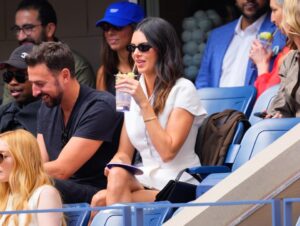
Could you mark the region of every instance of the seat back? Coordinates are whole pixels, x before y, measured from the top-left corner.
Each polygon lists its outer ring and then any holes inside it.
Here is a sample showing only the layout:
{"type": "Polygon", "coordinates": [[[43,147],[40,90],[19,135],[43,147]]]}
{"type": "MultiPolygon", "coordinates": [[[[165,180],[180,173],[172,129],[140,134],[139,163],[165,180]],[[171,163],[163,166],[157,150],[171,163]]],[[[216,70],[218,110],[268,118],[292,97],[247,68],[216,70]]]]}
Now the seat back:
{"type": "Polygon", "coordinates": [[[248,129],[243,138],[238,152],[236,158],[232,167],[232,170],[235,170],[258,153],[277,139],[293,127],[300,122],[300,118],[283,118],[281,119],[265,119],[255,124],[248,129]]]}
{"type": "Polygon", "coordinates": [[[249,120],[252,126],[253,125],[258,122],[262,120],[264,119],[254,115],[254,113],[258,112],[262,112],[269,109],[273,100],[277,94],[277,93],[279,89],[280,85],[278,84],[279,85],[275,85],[269,88],[261,94],[255,103],[249,119],[249,120]]]}
{"type": "Polygon", "coordinates": [[[255,101],[256,95],[256,89],[252,86],[245,86],[241,87],[212,87],[202,88],[197,91],[200,99],[203,106],[206,110],[209,115],[213,113],[220,112],[227,109],[232,109],[240,111],[244,113],[248,118],[250,114],[255,101]]]}
{"type": "MultiPolygon", "coordinates": [[[[67,223],[67,226],[87,226],[89,221],[90,215],[90,211],[77,211],[73,212],[73,211],[71,212],[65,212],[66,219],[67,223]]],[[[73,204],[64,204],[63,207],[66,208],[90,207],[91,206],[87,203],[75,203],[73,204]]]]}
{"type": "MultiPolygon", "coordinates": [[[[121,209],[106,209],[108,210],[103,210],[96,214],[90,226],[122,226],[123,224],[123,210],[121,209]]],[[[169,208],[162,208],[146,207],[147,204],[154,204],[152,203],[143,203],[145,204],[145,208],[143,208],[143,225],[146,226],[159,226],[163,224],[163,221],[169,219],[171,211],[173,211],[169,208]]],[[[141,203],[130,203],[130,206],[132,206],[132,211],[133,211],[135,211],[133,207],[137,204],[140,206],[144,205],[141,203]]],[[[162,204],[166,203],[170,203],[167,201],[163,201],[161,202],[155,202],[158,203],[162,204]]],[[[132,217],[132,222],[134,222],[134,216],[135,216],[134,212],[133,213],[131,217],[132,217]]],[[[121,204],[116,204],[119,205],[123,205],[121,204]]]]}

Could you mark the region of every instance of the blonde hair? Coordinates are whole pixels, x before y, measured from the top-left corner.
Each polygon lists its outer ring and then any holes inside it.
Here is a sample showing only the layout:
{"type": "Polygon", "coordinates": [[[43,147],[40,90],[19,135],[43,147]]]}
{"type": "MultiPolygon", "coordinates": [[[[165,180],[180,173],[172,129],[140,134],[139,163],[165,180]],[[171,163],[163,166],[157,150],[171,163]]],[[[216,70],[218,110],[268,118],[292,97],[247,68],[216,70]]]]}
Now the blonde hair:
{"type": "Polygon", "coordinates": [[[290,38],[294,35],[300,36],[300,0],[284,0],[283,9],[283,15],[282,26],[289,37],[290,38]]]}
{"type": "MultiPolygon", "coordinates": [[[[52,184],[48,176],[43,169],[43,165],[39,147],[35,137],[30,133],[21,129],[17,130],[11,131],[0,134],[0,140],[6,142],[9,148],[9,152],[14,160],[13,168],[9,176],[9,181],[7,182],[0,183],[0,195],[1,199],[0,206],[0,211],[5,211],[7,204],[9,195],[12,195],[12,210],[24,210],[28,209],[28,200],[37,188],[43,185],[50,185],[52,184]]],[[[18,225],[18,216],[15,214],[7,216],[3,226],[8,225],[9,221],[13,221],[14,225],[18,225]]],[[[31,215],[27,215],[26,224],[24,225],[29,225],[32,217],[31,215]]]]}

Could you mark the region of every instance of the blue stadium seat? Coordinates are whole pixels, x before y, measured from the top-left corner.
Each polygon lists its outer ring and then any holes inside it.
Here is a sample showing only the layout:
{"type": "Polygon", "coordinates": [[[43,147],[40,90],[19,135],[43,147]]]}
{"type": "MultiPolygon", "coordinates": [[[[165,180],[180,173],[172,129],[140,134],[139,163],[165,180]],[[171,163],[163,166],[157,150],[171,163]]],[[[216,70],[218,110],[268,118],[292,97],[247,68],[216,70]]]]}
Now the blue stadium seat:
{"type": "MultiPolygon", "coordinates": [[[[73,212],[73,211],[71,212],[65,212],[66,219],[67,223],[67,226],[87,226],[89,221],[90,215],[90,211],[77,211],[73,212]]],[[[66,208],[90,207],[91,206],[87,203],[75,203],[73,204],[64,204],[63,207],[66,208]]]]}
{"type": "Polygon", "coordinates": [[[190,168],[189,171],[193,173],[202,173],[217,172],[218,174],[213,173],[209,175],[199,184],[197,188],[196,194],[197,198],[221,180],[227,176],[230,172],[235,170],[247,161],[274,141],[300,122],[300,118],[283,118],[281,119],[266,119],[259,122],[250,127],[245,134],[242,140],[241,144],[232,145],[233,148],[237,149],[237,155],[233,164],[231,170],[227,168],[222,166],[220,167],[216,166],[210,167],[198,167],[190,168]],[[223,171],[225,173],[218,173],[223,171]]]}
{"type": "Polygon", "coordinates": [[[280,85],[279,84],[269,88],[261,94],[255,103],[252,110],[249,120],[252,126],[253,125],[262,120],[264,120],[260,117],[253,115],[258,112],[262,112],[269,109],[271,104],[271,103],[277,94],[280,85]]]}
{"type": "MultiPolygon", "coordinates": [[[[129,203],[129,204],[132,208],[133,213],[132,214],[132,222],[134,222],[134,217],[135,215],[133,206],[137,204],[140,206],[138,207],[145,205],[145,208],[143,208],[143,225],[146,226],[158,226],[162,225],[163,221],[169,219],[170,215],[170,208],[164,208],[160,207],[160,208],[147,207],[146,208],[147,204],[152,204],[154,203],[129,203]]],[[[108,210],[103,210],[96,214],[90,226],[122,226],[123,224],[123,210],[121,209],[106,209],[108,210]]],[[[156,202],[159,203],[163,204],[166,203],[170,203],[167,201],[163,201],[161,202],[156,202]]],[[[119,205],[126,205],[124,204],[116,204],[119,205]]]]}
{"type": "Polygon", "coordinates": [[[248,117],[249,117],[256,98],[256,89],[252,86],[244,86],[242,87],[212,87],[202,88],[197,91],[202,104],[207,111],[209,115],[218,112],[228,109],[232,109],[240,111],[244,113],[248,117]]]}

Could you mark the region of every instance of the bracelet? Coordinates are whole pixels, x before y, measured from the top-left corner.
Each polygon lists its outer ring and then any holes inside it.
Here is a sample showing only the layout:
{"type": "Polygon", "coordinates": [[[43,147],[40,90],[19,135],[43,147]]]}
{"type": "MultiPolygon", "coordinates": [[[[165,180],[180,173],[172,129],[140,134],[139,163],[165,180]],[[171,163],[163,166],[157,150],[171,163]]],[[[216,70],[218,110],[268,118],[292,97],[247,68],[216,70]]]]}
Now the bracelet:
{"type": "Polygon", "coordinates": [[[154,116],[146,119],[144,119],[144,121],[145,123],[156,119],[158,118],[155,116],[154,116]]]}

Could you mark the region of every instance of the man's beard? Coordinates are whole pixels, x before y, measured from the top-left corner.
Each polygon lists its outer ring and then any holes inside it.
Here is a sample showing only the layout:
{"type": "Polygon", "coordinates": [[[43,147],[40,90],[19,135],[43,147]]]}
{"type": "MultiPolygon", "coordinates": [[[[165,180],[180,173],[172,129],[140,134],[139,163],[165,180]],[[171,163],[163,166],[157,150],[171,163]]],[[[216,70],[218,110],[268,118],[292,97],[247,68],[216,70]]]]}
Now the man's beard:
{"type": "Polygon", "coordinates": [[[19,40],[19,45],[22,45],[26,43],[30,43],[38,45],[42,43],[43,42],[49,41],[48,40],[46,34],[44,30],[44,28],[41,33],[41,37],[37,40],[34,40],[34,39],[30,37],[26,37],[26,38],[20,41],[19,40]]]}
{"type": "MultiPolygon", "coordinates": [[[[239,7],[238,8],[241,13],[246,20],[253,22],[254,22],[260,17],[267,12],[268,12],[269,8],[269,6],[267,2],[262,8],[258,8],[255,13],[251,14],[252,15],[245,14],[243,8],[239,7]]],[[[244,7],[243,5],[242,7],[244,7]]]]}

